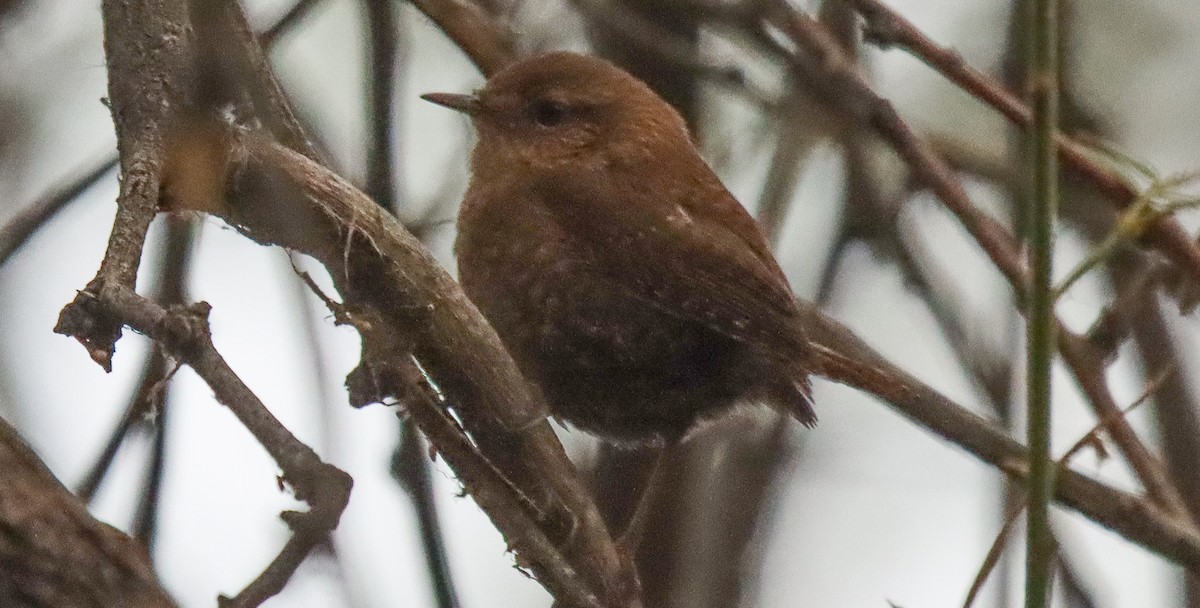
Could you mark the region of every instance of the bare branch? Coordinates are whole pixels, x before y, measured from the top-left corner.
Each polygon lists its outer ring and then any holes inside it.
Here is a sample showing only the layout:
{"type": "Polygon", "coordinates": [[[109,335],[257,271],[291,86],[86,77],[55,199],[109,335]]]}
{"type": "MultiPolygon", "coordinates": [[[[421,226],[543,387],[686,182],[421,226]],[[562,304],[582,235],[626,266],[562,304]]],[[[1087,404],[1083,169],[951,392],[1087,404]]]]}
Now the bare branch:
{"type": "Polygon", "coordinates": [[[467,0],[412,0],[412,4],[433,21],[468,57],[485,76],[495,73],[517,58],[516,44],[510,31],[478,6],[467,0]]]}
{"type": "MultiPolygon", "coordinates": [[[[818,374],[871,393],[934,433],[956,444],[1015,479],[1024,480],[1028,474],[1027,453],[1024,447],[995,426],[953,402],[887,361],[846,328],[814,308],[805,307],[802,311],[811,318],[806,325],[817,352],[818,374]]],[[[1119,534],[1194,571],[1200,571],[1200,534],[1190,524],[1141,497],[1120,491],[1073,471],[1060,471],[1056,491],[1058,501],[1119,534]]]]}
{"type": "Polygon", "coordinates": [[[363,337],[364,359],[348,380],[352,403],[360,405],[390,397],[404,399],[403,364],[407,352],[414,353],[463,420],[480,449],[522,495],[556,544],[562,543],[569,558],[603,596],[625,597],[636,592],[589,495],[546,421],[545,405],[535,388],[525,381],[495,334],[449,276],[412,235],[368,197],[320,165],[277,144],[250,134],[200,134],[181,145],[193,151],[206,145],[223,147],[224,153],[200,154],[203,158],[220,159],[218,166],[196,166],[191,169],[217,183],[228,198],[216,212],[258,242],[276,244],[312,255],[326,267],[343,299],[344,319],[355,326],[363,337]]]}
{"type": "MultiPolygon", "coordinates": [[[[807,56],[796,58],[796,68],[820,74],[812,81],[825,83],[827,99],[864,128],[871,128],[893,147],[919,180],[926,185],[959,220],[1009,282],[1019,303],[1025,301],[1029,280],[1025,259],[1016,242],[1003,225],[977,208],[970,199],[957,176],[933,150],[929,143],[914,132],[900,117],[892,105],[874,92],[854,63],[845,54],[829,32],[809,16],[790,10],[778,16],[779,26],[807,56]]],[[[1093,355],[1086,342],[1056,320],[1059,350],[1100,418],[1118,420],[1112,431],[1116,441],[1152,497],[1176,516],[1187,514],[1179,493],[1170,481],[1161,462],[1145,447],[1125,420],[1118,416],[1119,408],[1107,387],[1104,360],[1093,355]]]]}
{"type": "Polygon", "coordinates": [[[0,229],[0,265],[4,264],[14,252],[24,245],[33,234],[110,171],[117,165],[117,157],[113,155],[92,163],[89,167],[77,170],[74,176],[68,179],[64,183],[23,208],[0,229]]]}
{"type": "Polygon", "coordinates": [[[0,419],[0,499],[0,590],[0,605],[39,608],[173,608],[175,604],[160,586],[155,577],[147,555],[138,542],[115,529],[92,518],[81,501],[64,488],[6,421],[0,419]]]}
{"type": "MultiPolygon", "coordinates": [[[[841,0],[855,6],[866,21],[866,40],[882,47],[897,46],[916,56],[962,89],[998,111],[1015,125],[1024,128],[1032,128],[1033,115],[1029,108],[995,79],[973,68],[955,51],[938,45],[907,20],[879,0],[841,0]]],[[[1118,210],[1125,210],[1137,200],[1137,194],[1121,176],[1094,160],[1094,155],[1088,153],[1087,146],[1060,132],[1055,137],[1061,159],[1066,167],[1093,183],[1118,210]]],[[[1164,255],[1176,263],[1195,281],[1200,281],[1200,247],[1190,239],[1178,221],[1168,215],[1150,225],[1146,236],[1164,255]]]]}

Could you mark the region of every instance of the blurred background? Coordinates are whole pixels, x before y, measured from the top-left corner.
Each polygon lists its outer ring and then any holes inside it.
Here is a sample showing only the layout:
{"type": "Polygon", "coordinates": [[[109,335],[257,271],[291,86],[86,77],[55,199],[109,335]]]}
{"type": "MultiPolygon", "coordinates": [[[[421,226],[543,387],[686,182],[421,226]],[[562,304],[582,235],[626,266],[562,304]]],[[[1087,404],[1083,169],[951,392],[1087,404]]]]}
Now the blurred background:
{"type": "MultiPolygon", "coordinates": [[[[288,537],[278,513],[297,504],[277,487],[275,464],[187,367],[181,369],[152,408],[129,407],[152,351],[146,339],[127,332],[108,375],[72,340],[50,332],[61,308],[94,276],[116,207],[115,140],[107,107],[100,3],[75,0],[0,0],[0,225],[90,171],[101,175],[0,264],[0,415],[15,425],[67,487],[87,492],[98,518],[148,539],[159,575],[183,607],[213,606],[218,593],[234,593],[256,576],[288,537]],[[128,409],[132,426],[101,482],[96,467],[128,409]]],[[[772,55],[772,44],[710,18],[734,3],[660,0],[480,0],[481,7],[515,32],[521,49],[590,49],[632,68],[685,112],[707,157],[734,193],[765,222],[794,289],[858,331],[877,349],[945,394],[1023,435],[1022,325],[1007,284],[956,222],[930,195],[913,188],[900,164],[876,144],[848,139],[772,55]]],[[[658,606],[960,607],[1011,507],[1002,474],[903,419],[885,405],[846,388],[817,381],[820,426],[809,431],[754,409],[702,432],[671,465],[672,491],[660,498],[641,558],[658,606]]],[[[359,357],[356,333],[340,327],[294,276],[286,251],[257,246],[212,217],[176,218],[175,239],[165,216],[154,225],[139,287],[150,294],[172,256],[187,255],[182,283],[187,299],[211,302],[214,342],[232,366],[295,434],[355,478],[354,494],[331,545],[309,559],[271,607],[550,606],[549,596],[514,567],[503,541],[440,461],[432,461],[390,407],[349,408],[341,382],[359,357]]],[[[409,2],[374,0],[242,0],[258,31],[290,17],[271,40],[270,57],[312,136],[337,171],[390,205],[451,270],[454,217],[465,184],[472,137],[467,119],[418,100],[424,91],[469,92],[483,79],[461,52],[409,2]]],[[[1200,168],[1200,4],[1175,0],[1130,2],[1065,2],[1067,128],[1099,136],[1164,176],[1200,168]]],[[[1016,140],[1001,117],[904,52],[864,47],[861,59],[880,92],[960,170],[977,204],[1010,225],[1021,216],[1014,185],[1016,140]]],[[[1197,474],[1169,432],[1197,416],[1194,382],[1200,324],[1150,289],[1143,312],[1163,331],[1123,343],[1107,377],[1118,404],[1129,405],[1169,368],[1176,370],[1150,404],[1128,415],[1141,437],[1168,458],[1182,487],[1197,474]]],[[[1180,569],[1065,510],[1054,516],[1065,569],[1054,599],[1059,606],[1200,606],[1180,569]]],[[[1016,83],[1022,50],[1010,0],[889,0],[889,5],[979,69],[1016,83]]],[[[1113,221],[1104,203],[1068,192],[1056,265],[1063,276],[1095,247],[1113,221]]],[[[569,429],[559,429],[574,460],[591,471],[607,507],[619,510],[622,473],[636,460],[569,429]]],[[[1058,304],[1060,316],[1073,330],[1085,331],[1114,297],[1114,279],[1103,267],[1085,276],[1058,304]]],[[[1091,430],[1096,419],[1061,368],[1056,375],[1054,439],[1058,455],[1091,430]]],[[[1017,606],[1022,586],[1020,520],[999,567],[984,586],[975,606],[1017,606]]],[[[1122,459],[1086,450],[1072,462],[1077,469],[1132,492],[1141,490],[1122,459]]],[[[847,12],[834,0],[801,5],[847,33],[847,12]]]]}

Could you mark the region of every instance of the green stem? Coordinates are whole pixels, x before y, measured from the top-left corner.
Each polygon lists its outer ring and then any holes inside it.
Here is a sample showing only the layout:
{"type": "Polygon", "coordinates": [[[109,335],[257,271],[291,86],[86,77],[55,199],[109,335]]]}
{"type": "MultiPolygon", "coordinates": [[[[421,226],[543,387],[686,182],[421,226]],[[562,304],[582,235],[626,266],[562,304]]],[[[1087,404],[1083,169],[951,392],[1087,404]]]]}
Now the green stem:
{"type": "Polygon", "coordinates": [[[1054,137],[1058,119],[1058,6],[1056,0],[1034,0],[1030,28],[1033,38],[1029,75],[1034,115],[1034,128],[1032,133],[1031,178],[1032,186],[1030,244],[1033,281],[1031,286],[1027,319],[1027,390],[1028,410],[1027,437],[1030,453],[1026,570],[1026,608],[1045,608],[1049,600],[1054,546],[1048,520],[1055,468],[1050,456],[1051,400],[1051,369],[1054,356],[1054,335],[1052,267],[1058,192],[1058,168],[1054,137]]]}

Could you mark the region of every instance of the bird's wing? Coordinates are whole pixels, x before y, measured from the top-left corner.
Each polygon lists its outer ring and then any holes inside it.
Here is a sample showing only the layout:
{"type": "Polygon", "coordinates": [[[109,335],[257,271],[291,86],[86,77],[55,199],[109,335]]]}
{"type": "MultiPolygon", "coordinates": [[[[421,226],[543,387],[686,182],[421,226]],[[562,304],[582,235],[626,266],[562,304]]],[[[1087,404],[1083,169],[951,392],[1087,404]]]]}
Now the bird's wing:
{"type": "Polygon", "coordinates": [[[789,358],[804,350],[805,342],[799,325],[795,299],[752,218],[712,175],[697,183],[656,187],[653,183],[639,184],[641,189],[632,193],[622,179],[623,189],[615,188],[615,177],[599,171],[585,179],[556,179],[540,184],[537,195],[573,239],[591,249],[597,275],[610,277],[613,288],[630,290],[632,294],[667,313],[687,318],[740,342],[759,345],[789,358]]]}

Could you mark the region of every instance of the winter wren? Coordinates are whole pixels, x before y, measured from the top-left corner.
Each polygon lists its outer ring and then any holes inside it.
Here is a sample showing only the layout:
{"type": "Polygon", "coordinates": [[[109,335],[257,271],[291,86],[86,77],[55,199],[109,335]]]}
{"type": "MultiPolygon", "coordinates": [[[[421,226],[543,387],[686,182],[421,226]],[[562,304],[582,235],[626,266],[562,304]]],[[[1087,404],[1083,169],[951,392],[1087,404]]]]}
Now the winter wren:
{"type": "Polygon", "coordinates": [[[716,417],[742,402],[760,402],[783,408],[807,426],[815,423],[806,368],[809,352],[794,297],[759,228],[696,151],[683,118],[641,81],[604,60],[570,53],[554,53],[521,61],[494,75],[473,95],[429,93],[423,99],[469,114],[479,135],[471,160],[472,177],[459,214],[456,250],[462,287],[495,328],[525,374],[542,389],[555,415],[585,430],[621,443],[677,442],[701,420],[716,417]]]}

